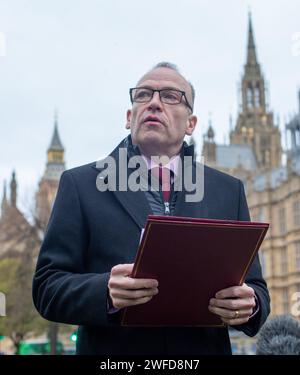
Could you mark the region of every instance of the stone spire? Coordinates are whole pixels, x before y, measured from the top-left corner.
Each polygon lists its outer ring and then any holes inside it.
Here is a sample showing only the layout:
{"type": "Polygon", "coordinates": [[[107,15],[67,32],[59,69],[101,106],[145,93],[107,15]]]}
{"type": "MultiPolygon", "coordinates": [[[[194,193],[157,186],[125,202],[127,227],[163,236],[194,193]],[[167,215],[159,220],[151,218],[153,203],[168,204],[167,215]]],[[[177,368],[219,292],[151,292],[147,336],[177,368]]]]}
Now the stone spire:
{"type": "Polygon", "coordinates": [[[265,83],[263,75],[262,76],[260,65],[257,60],[256,49],[254,40],[254,36],[252,22],[251,13],[249,13],[248,34],[247,56],[246,63],[244,67],[244,73],[242,81],[242,108],[244,113],[247,112],[265,114],[266,112],[266,96],[265,83]]]}
{"type": "Polygon", "coordinates": [[[273,113],[267,110],[267,93],[265,81],[257,57],[251,13],[249,11],[247,42],[247,56],[241,83],[241,101],[242,105],[239,112],[235,128],[230,134],[230,143],[235,144],[246,144],[252,147],[256,157],[258,168],[262,169],[271,168],[278,168],[281,164],[281,135],[279,129],[274,124],[273,113]]]}
{"type": "Polygon", "coordinates": [[[58,131],[58,116],[57,111],[55,111],[54,116],[54,130],[52,138],[48,151],[64,151],[64,148],[60,139],[58,131]]]}
{"type": "Polygon", "coordinates": [[[256,50],[255,45],[253,32],[252,21],[251,12],[249,12],[248,18],[249,16],[248,27],[248,37],[247,56],[247,61],[246,65],[250,66],[254,66],[258,65],[256,54],[256,50]]]}
{"type": "Polygon", "coordinates": [[[64,148],[60,139],[58,129],[58,122],[57,113],[55,110],[54,119],[54,129],[50,145],[47,151],[47,159],[46,170],[44,176],[46,179],[59,181],[60,177],[62,173],[65,169],[64,154],[64,148]]]}
{"type": "Polygon", "coordinates": [[[207,140],[210,142],[214,142],[215,133],[212,125],[212,115],[213,114],[209,113],[209,117],[208,124],[209,125],[208,130],[206,136],[207,136],[207,140]]]}
{"type": "Polygon", "coordinates": [[[8,203],[6,189],[6,182],[4,179],[3,191],[3,195],[1,205],[1,216],[3,216],[8,206],[8,203]]]}
{"type": "Polygon", "coordinates": [[[64,152],[64,148],[59,136],[58,127],[58,120],[57,111],[55,111],[54,116],[54,129],[50,145],[47,151],[47,159],[46,166],[44,174],[39,183],[39,187],[36,196],[36,210],[35,214],[41,226],[41,228],[45,229],[47,225],[50,215],[59,184],[60,178],[65,169],[64,152]]]}
{"type": "Polygon", "coordinates": [[[231,133],[233,129],[233,118],[231,113],[230,112],[229,119],[229,132],[231,133]]]}
{"type": "Polygon", "coordinates": [[[12,207],[16,207],[17,197],[17,188],[16,175],[14,170],[13,169],[12,176],[10,186],[10,203],[12,207]]]}
{"type": "Polygon", "coordinates": [[[289,156],[293,156],[297,155],[297,157],[300,153],[300,143],[299,139],[300,135],[300,89],[298,93],[299,107],[299,112],[293,116],[289,116],[288,122],[286,125],[286,130],[290,132],[291,139],[290,146],[291,144],[291,148],[289,151],[289,156]]]}
{"type": "Polygon", "coordinates": [[[203,143],[203,149],[202,151],[204,159],[204,162],[213,167],[216,161],[216,144],[214,139],[215,135],[212,124],[211,113],[209,113],[208,128],[207,132],[204,136],[203,143]]]}

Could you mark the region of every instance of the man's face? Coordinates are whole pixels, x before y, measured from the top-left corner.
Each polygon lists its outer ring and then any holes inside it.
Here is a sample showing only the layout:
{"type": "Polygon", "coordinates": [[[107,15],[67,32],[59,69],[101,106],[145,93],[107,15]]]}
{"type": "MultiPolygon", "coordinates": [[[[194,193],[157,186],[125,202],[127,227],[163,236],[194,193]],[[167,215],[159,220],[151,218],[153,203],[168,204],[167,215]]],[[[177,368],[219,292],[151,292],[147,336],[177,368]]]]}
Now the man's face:
{"type": "MultiPolygon", "coordinates": [[[[126,128],[131,130],[132,141],[143,150],[151,151],[153,155],[165,155],[172,156],[179,151],[185,135],[191,135],[198,119],[190,113],[190,109],[183,103],[172,105],[160,102],[159,92],[155,92],[151,101],[147,103],[133,103],[132,109],[127,111],[127,121],[126,128]]],[[[191,89],[188,83],[174,70],[167,68],[156,68],[141,78],[136,87],[145,87],[155,89],[172,88],[185,91],[188,102],[192,104],[192,98],[191,89]]],[[[182,97],[182,101],[186,100],[182,97]]]]}

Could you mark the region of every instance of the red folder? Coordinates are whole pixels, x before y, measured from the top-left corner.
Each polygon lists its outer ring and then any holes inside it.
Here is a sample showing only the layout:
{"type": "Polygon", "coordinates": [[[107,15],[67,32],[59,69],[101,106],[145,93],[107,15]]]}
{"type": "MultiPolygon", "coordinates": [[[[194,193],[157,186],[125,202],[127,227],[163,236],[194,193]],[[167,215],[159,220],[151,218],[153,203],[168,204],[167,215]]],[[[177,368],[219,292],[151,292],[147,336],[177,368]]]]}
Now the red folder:
{"type": "Polygon", "coordinates": [[[209,301],[218,291],[228,287],[243,284],[248,270],[268,230],[269,224],[253,222],[201,219],[182,217],[149,215],[135,261],[131,277],[157,279],[159,283],[158,288],[159,292],[147,303],[124,308],[121,323],[124,326],[225,326],[220,318],[208,310],[209,301]]]}

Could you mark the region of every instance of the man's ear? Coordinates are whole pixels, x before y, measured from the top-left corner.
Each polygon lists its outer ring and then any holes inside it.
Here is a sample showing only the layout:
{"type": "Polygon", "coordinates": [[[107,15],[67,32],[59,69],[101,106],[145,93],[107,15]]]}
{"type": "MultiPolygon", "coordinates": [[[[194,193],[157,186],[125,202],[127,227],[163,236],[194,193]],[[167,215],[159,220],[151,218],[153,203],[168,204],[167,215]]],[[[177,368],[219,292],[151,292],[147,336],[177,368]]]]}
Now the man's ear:
{"type": "Polygon", "coordinates": [[[131,125],[131,120],[132,112],[131,110],[127,110],[127,116],[126,129],[130,129],[131,125]]]}
{"type": "Polygon", "coordinates": [[[197,117],[194,115],[190,115],[187,121],[187,126],[185,134],[188,135],[192,135],[193,132],[196,126],[197,122],[197,117]]]}

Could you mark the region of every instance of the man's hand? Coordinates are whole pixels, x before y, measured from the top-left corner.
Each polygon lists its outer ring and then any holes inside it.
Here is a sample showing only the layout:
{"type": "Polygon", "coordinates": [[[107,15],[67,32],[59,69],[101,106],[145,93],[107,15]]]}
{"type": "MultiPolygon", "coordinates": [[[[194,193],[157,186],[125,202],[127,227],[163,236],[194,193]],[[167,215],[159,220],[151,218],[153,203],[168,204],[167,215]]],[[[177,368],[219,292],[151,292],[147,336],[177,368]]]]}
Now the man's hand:
{"type": "Polygon", "coordinates": [[[111,273],[110,278],[108,284],[109,293],[112,303],[114,307],[120,309],[129,306],[141,304],[145,303],[151,300],[153,296],[158,293],[158,281],[153,279],[136,279],[129,276],[132,272],[133,268],[133,264],[120,264],[115,266],[111,269],[111,273]]]}
{"type": "Polygon", "coordinates": [[[252,314],[254,308],[256,304],[255,299],[255,293],[253,289],[244,283],[242,286],[237,286],[224,289],[216,293],[215,297],[210,300],[208,308],[211,312],[216,314],[220,316],[223,322],[229,325],[239,325],[248,322],[249,318],[252,314]]]}

